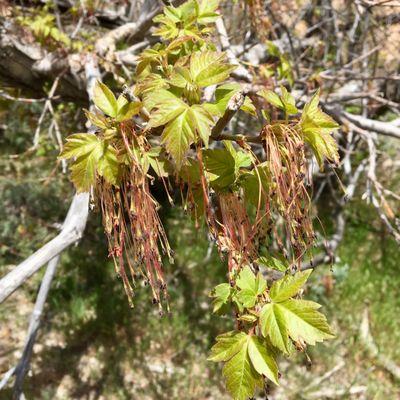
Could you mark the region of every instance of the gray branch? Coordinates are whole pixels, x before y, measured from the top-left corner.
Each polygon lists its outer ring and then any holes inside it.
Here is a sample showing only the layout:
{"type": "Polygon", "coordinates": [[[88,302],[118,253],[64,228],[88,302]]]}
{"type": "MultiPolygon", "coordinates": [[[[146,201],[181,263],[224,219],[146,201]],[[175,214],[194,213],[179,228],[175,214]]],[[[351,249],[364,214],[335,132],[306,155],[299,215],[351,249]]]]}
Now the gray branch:
{"type": "Polygon", "coordinates": [[[81,193],[74,196],[62,229],[60,233],[53,239],[20,264],[0,280],[0,303],[4,301],[9,296],[30,277],[36,272],[45,264],[59,254],[66,248],[80,239],[85,228],[88,215],[89,193],[81,193]]]}

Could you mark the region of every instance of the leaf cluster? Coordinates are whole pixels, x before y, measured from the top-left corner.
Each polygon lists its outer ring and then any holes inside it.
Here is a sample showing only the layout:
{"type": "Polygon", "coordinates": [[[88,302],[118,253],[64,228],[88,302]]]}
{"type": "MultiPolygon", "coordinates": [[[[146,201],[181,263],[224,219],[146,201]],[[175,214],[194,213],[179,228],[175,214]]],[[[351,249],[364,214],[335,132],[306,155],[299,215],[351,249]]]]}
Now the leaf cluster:
{"type": "Polygon", "coordinates": [[[256,387],[264,387],[264,377],[278,385],[278,367],[275,360],[277,354],[281,353],[289,355],[296,349],[303,349],[306,344],[314,344],[334,337],[324,315],[319,312],[320,305],[314,302],[296,298],[310,275],[311,271],[298,272],[293,275],[289,274],[274,282],[268,287],[267,282],[260,272],[256,276],[247,265],[238,275],[234,285],[224,283],[217,286],[210,295],[214,298],[214,312],[221,314],[226,312],[233,307],[238,323],[239,330],[226,333],[217,337],[217,342],[212,349],[209,360],[216,362],[223,361],[225,365],[223,371],[226,381],[227,387],[235,400],[244,400],[253,396],[256,387]]]}

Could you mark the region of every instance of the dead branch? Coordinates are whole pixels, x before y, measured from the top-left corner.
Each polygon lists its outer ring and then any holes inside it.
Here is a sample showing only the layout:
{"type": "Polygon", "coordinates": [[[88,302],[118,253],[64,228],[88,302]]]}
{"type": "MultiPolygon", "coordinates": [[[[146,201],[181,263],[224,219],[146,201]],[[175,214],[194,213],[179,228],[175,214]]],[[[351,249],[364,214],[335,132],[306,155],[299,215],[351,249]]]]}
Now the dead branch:
{"type": "Polygon", "coordinates": [[[45,264],[59,254],[66,248],[77,241],[81,238],[85,227],[88,215],[89,193],[81,193],[75,195],[70,207],[61,232],[53,239],[16,267],[0,280],[0,304],[30,277],[36,272],[45,264]]]}

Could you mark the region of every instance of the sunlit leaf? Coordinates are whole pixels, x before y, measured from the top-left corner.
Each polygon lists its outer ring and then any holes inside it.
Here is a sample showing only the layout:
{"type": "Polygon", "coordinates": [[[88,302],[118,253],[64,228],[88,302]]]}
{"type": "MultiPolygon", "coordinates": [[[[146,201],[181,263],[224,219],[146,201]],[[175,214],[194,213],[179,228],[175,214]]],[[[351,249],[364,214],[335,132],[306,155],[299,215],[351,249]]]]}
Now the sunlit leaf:
{"type": "Polygon", "coordinates": [[[248,346],[248,350],[249,356],[253,366],[258,373],[265,376],[274,383],[278,385],[278,367],[274,359],[270,353],[269,353],[265,342],[257,336],[253,335],[250,339],[248,346]]]}
{"type": "Polygon", "coordinates": [[[106,85],[99,81],[96,81],[93,92],[93,100],[96,106],[107,115],[111,117],[116,117],[118,110],[118,106],[117,101],[114,95],[110,89],[106,85]]]}
{"type": "Polygon", "coordinates": [[[270,290],[270,295],[271,299],[275,302],[280,302],[288,299],[296,295],[300,289],[305,283],[313,270],[307,270],[305,271],[300,271],[293,275],[287,275],[280,279],[274,282],[270,290]]]}

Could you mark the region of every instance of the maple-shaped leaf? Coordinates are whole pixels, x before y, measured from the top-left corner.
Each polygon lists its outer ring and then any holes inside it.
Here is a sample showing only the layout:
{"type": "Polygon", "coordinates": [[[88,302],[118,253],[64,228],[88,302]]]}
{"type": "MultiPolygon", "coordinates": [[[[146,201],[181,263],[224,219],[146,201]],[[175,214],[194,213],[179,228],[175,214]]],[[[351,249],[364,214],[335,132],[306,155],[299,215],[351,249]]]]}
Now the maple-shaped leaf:
{"type": "Polygon", "coordinates": [[[114,95],[110,89],[106,85],[99,81],[96,81],[93,92],[93,100],[96,106],[107,115],[111,117],[116,117],[118,110],[118,106],[117,101],[114,95]]]}
{"type": "Polygon", "coordinates": [[[274,383],[278,385],[278,367],[275,360],[271,355],[264,340],[254,335],[250,339],[248,346],[248,353],[252,364],[258,373],[265,376],[274,383]]]}
{"type": "Polygon", "coordinates": [[[290,353],[292,346],[289,337],[294,341],[300,340],[312,345],[325,339],[329,339],[334,337],[324,315],[317,311],[320,305],[314,302],[294,299],[290,297],[295,295],[308,278],[309,273],[299,272],[291,277],[286,276],[272,285],[270,295],[272,302],[268,304],[264,305],[260,313],[260,320],[261,330],[264,337],[269,337],[272,344],[285,353],[290,353]]]}
{"type": "Polygon", "coordinates": [[[223,372],[226,382],[227,389],[235,400],[246,400],[254,395],[256,386],[263,387],[263,375],[278,385],[278,368],[274,359],[265,341],[256,336],[236,331],[232,331],[221,335],[216,338],[217,342],[212,348],[208,360],[216,362],[222,361],[226,362],[223,372]]]}
{"type": "Polygon", "coordinates": [[[260,382],[260,376],[253,366],[248,353],[248,347],[251,337],[242,332],[233,331],[216,337],[217,342],[211,350],[211,356],[207,359],[215,362],[222,361],[227,361],[223,369],[223,374],[225,378],[227,388],[234,400],[246,400],[253,396],[256,387],[260,382]]]}
{"type": "Polygon", "coordinates": [[[205,25],[215,22],[219,15],[216,11],[217,11],[219,4],[219,0],[199,0],[195,2],[195,6],[197,23],[205,25]]]}
{"type": "Polygon", "coordinates": [[[59,158],[66,159],[77,158],[91,153],[96,150],[97,147],[101,148],[101,141],[98,136],[92,133],[77,133],[71,135],[67,137],[66,142],[61,153],[60,152],[59,158]]]}
{"type": "Polygon", "coordinates": [[[231,395],[234,400],[247,400],[253,396],[256,388],[260,381],[260,377],[251,362],[248,352],[248,347],[249,339],[246,339],[240,350],[228,361],[224,364],[223,372],[226,382],[226,386],[231,395]]]}
{"type": "Polygon", "coordinates": [[[321,168],[322,168],[324,159],[337,163],[339,161],[338,146],[335,140],[331,135],[332,132],[340,126],[328,115],[319,108],[319,91],[317,91],[309,102],[304,107],[300,122],[300,127],[304,136],[304,140],[310,145],[321,168]]]}
{"type": "Polygon", "coordinates": [[[151,112],[148,129],[160,126],[165,125],[162,136],[162,141],[168,151],[174,159],[178,168],[182,166],[185,155],[191,144],[195,142],[199,136],[207,147],[211,130],[211,126],[214,122],[212,115],[205,110],[202,105],[196,105],[190,106],[170,92],[166,90],[159,90],[161,91],[151,93],[145,97],[145,104],[151,112]]]}
{"type": "Polygon", "coordinates": [[[211,348],[211,354],[208,358],[209,361],[219,362],[220,361],[227,361],[240,350],[247,339],[247,335],[243,332],[232,331],[219,335],[216,339],[217,343],[211,348]]]}
{"type": "Polygon", "coordinates": [[[211,293],[210,296],[214,298],[213,305],[213,312],[216,313],[220,312],[220,311],[228,302],[232,292],[232,288],[230,284],[226,283],[224,283],[216,286],[211,293]]]}
{"type": "Polygon", "coordinates": [[[315,345],[316,342],[321,342],[326,339],[334,338],[325,316],[316,310],[322,307],[317,303],[311,301],[290,299],[280,303],[275,304],[275,306],[279,307],[287,328],[290,337],[295,341],[303,340],[305,342],[311,345],[315,345]]]}
{"type": "Polygon", "coordinates": [[[144,105],[151,113],[150,119],[148,125],[148,129],[160,126],[165,125],[169,122],[174,119],[188,109],[189,106],[178,97],[168,90],[163,89],[157,91],[151,92],[144,97],[144,105]]]}
{"type": "Polygon", "coordinates": [[[278,280],[273,283],[271,287],[269,295],[274,302],[281,302],[290,298],[296,295],[301,288],[302,288],[309,277],[312,271],[313,270],[307,270],[305,271],[300,271],[293,275],[289,274],[278,280]]]}
{"type": "Polygon", "coordinates": [[[101,140],[95,135],[91,133],[81,133],[68,136],[63,150],[58,158],[69,159],[76,158],[71,167],[71,179],[79,192],[88,191],[95,182],[97,173],[110,183],[116,185],[118,181],[120,171],[115,149],[101,140]]]}
{"type": "Polygon", "coordinates": [[[211,128],[214,123],[214,120],[211,114],[201,105],[192,105],[188,111],[188,117],[192,128],[198,136],[203,142],[206,147],[208,147],[209,139],[211,132],[211,128]]]}
{"type": "Polygon", "coordinates": [[[104,178],[107,182],[113,185],[118,185],[119,180],[120,176],[120,164],[117,158],[117,151],[111,145],[107,144],[103,144],[103,151],[101,157],[97,161],[97,170],[98,174],[104,178]]]}
{"type": "Polygon", "coordinates": [[[250,154],[240,150],[237,152],[230,141],[224,141],[224,149],[203,150],[205,167],[210,176],[211,185],[216,189],[224,189],[226,188],[235,182],[239,175],[241,168],[245,168],[250,166],[252,162],[252,159],[250,154]]]}
{"type": "Polygon", "coordinates": [[[268,102],[274,106],[283,110],[289,115],[296,114],[299,112],[296,106],[294,97],[290,94],[284,86],[280,87],[281,92],[281,96],[272,91],[263,89],[258,92],[257,94],[264,98],[268,102]]]}
{"type": "Polygon", "coordinates": [[[166,150],[170,153],[179,169],[183,163],[184,157],[190,146],[194,142],[196,137],[193,129],[192,128],[192,122],[189,115],[188,109],[185,109],[165,126],[162,136],[162,142],[165,146],[166,150]]]}
{"type": "Polygon", "coordinates": [[[279,309],[273,302],[268,304],[264,305],[260,313],[260,319],[261,331],[264,337],[268,336],[272,344],[284,353],[288,354],[291,352],[292,348],[284,318],[281,314],[279,309]]]}
{"type": "Polygon", "coordinates": [[[240,272],[236,281],[236,285],[240,290],[237,294],[237,299],[242,303],[244,307],[249,308],[254,307],[257,301],[258,296],[263,294],[267,286],[265,279],[262,277],[261,273],[258,273],[257,276],[252,272],[249,266],[245,266],[240,272]]]}
{"type": "Polygon", "coordinates": [[[193,81],[200,87],[204,87],[217,84],[227,79],[232,71],[237,68],[237,66],[229,65],[226,61],[226,56],[223,54],[207,50],[208,51],[197,52],[193,53],[190,59],[190,74],[193,81]]]}

